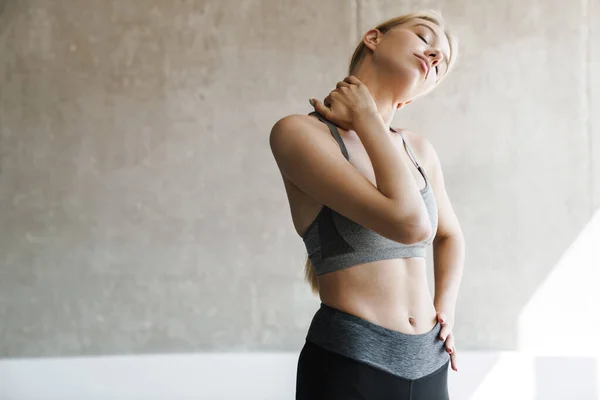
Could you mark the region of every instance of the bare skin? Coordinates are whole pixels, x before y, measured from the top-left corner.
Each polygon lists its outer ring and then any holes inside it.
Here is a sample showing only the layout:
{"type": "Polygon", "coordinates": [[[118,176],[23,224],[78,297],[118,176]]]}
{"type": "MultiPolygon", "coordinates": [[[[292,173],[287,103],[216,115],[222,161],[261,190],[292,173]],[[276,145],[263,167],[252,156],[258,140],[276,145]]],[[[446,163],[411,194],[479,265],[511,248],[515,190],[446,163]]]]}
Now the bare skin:
{"type": "MultiPolygon", "coordinates": [[[[302,236],[325,204],[349,218],[391,239],[404,243],[417,243],[430,235],[429,224],[419,192],[425,185],[424,179],[409,158],[400,135],[388,130],[395,111],[433,89],[447,68],[449,45],[441,28],[426,21],[416,20],[383,35],[375,29],[367,32],[362,40],[371,51],[353,76],[341,81],[323,102],[316,101],[315,109],[337,125],[350,156],[350,167],[343,157],[327,126],[314,117],[305,115],[291,115],[276,124],[271,135],[271,147],[283,176],[295,230],[302,236]]],[[[454,339],[451,330],[454,317],[454,296],[458,288],[457,268],[447,273],[436,271],[436,302],[429,289],[426,272],[426,260],[418,257],[372,262],[325,274],[319,276],[319,296],[323,303],[392,330],[410,334],[420,334],[430,331],[438,320],[444,322],[440,340],[446,340],[446,349],[451,355],[452,368],[456,370],[454,339]]],[[[428,176],[438,204],[439,221],[434,243],[435,263],[443,267],[462,263],[462,233],[446,192],[439,159],[432,145],[424,137],[403,130],[409,145],[428,176]]]]}
{"type": "MultiPolygon", "coordinates": [[[[406,258],[380,261],[364,264],[319,276],[319,293],[321,301],[330,306],[361,317],[372,322],[390,329],[412,334],[424,333],[432,329],[436,322],[436,314],[427,280],[425,259],[419,258],[406,258]]],[[[302,236],[316,217],[322,206],[298,188],[288,179],[284,179],[294,225],[298,234],[302,236]]],[[[339,129],[350,156],[350,162],[363,176],[376,186],[373,169],[367,153],[355,133],[339,129]]],[[[416,135],[403,131],[416,156],[431,180],[430,168],[423,150],[416,135]]],[[[419,172],[409,159],[399,135],[394,134],[393,138],[398,151],[410,165],[412,174],[419,189],[425,187],[425,181],[419,172]]],[[[326,135],[330,135],[328,128],[321,122],[310,116],[302,116],[326,135]]]]}

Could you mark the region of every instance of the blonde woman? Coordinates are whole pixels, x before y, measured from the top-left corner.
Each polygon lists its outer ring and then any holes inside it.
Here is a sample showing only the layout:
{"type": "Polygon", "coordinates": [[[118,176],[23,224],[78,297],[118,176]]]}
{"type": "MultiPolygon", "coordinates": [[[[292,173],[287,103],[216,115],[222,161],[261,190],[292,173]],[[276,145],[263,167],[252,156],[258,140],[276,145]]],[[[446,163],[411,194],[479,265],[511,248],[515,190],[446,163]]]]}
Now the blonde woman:
{"type": "Polygon", "coordinates": [[[438,13],[421,12],[392,19],[365,33],[351,60],[349,74],[323,101],[309,100],[316,110],[308,115],[290,115],[276,122],[270,136],[270,145],[283,178],[296,231],[303,239],[308,252],[307,277],[322,302],[312,321],[298,361],[296,399],[384,399],[439,400],[448,399],[447,379],[448,365],[456,370],[456,352],[452,330],[464,256],[464,241],[460,226],[447,195],[439,160],[430,142],[415,133],[389,127],[397,110],[434,89],[452,68],[457,56],[457,43],[447,32],[438,13]],[[429,291],[426,272],[426,248],[433,244],[434,257],[435,297],[429,291]]]}

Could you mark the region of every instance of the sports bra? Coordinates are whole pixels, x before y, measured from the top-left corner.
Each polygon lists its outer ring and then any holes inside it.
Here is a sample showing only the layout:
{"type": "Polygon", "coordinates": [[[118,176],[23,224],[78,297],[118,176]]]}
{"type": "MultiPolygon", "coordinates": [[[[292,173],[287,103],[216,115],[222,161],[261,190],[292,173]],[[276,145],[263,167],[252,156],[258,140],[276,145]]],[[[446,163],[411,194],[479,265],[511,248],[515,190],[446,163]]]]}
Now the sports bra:
{"type": "MultiPolygon", "coordinates": [[[[431,224],[432,235],[423,241],[412,244],[403,244],[389,239],[349,219],[324,205],[315,219],[310,225],[302,236],[309,257],[318,275],[348,268],[357,265],[380,260],[419,257],[426,258],[426,248],[433,242],[438,224],[438,214],[436,200],[428,178],[423,169],[418,163],[408,145],[404,135],[400,132],[390,127],[392,131],[400,134],[409,157],[422,175],[425,181],[425,187],[420,192],[427,210],[431,224]]],[[[308,115],[314,115],[327,125],[338,144],[345,158],[349,161],[349,155],[336,125],[326,119],[320,113],[312,112],[308,115]]]]}

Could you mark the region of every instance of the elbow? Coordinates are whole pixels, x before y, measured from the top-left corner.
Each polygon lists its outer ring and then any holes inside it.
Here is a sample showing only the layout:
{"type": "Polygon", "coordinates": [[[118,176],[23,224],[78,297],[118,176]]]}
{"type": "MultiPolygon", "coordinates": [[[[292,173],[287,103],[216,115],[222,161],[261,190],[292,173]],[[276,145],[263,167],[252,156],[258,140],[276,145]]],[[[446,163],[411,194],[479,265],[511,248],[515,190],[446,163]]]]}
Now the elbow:
{"type": "Polygon", "coordinates": [[[431,226],[428,223],[428,225],[414,229],[406,235],[407,237],[403,243],[408,244],[414,244],[422,242],[426,240],[431,236],[432,232],[431,226]]]}
{"type": "Polygon", "coordinates": [[[403,220],[397,230],[398,236],[394,240],[403,244],[411,245],[422,242],[430,238],[433,233],[431,223],[428,216],[415,218],[411,220],[403,220]]]}

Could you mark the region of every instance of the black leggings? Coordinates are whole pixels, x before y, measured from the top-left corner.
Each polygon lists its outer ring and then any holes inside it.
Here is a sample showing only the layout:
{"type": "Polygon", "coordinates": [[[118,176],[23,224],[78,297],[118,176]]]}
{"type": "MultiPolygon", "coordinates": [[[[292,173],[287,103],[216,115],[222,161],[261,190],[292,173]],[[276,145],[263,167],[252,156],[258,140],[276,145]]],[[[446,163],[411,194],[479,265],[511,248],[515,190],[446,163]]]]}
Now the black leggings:
{"type": "Polygon", "coordinates": [[[416,379],[406,379],[355,360],[324,349],[312,343],[307,341],[302,350],[299,357],[297,373],[296,400],[448,400],[447,376],[449,362],[437,370],[426,376],[416,379]]]}

